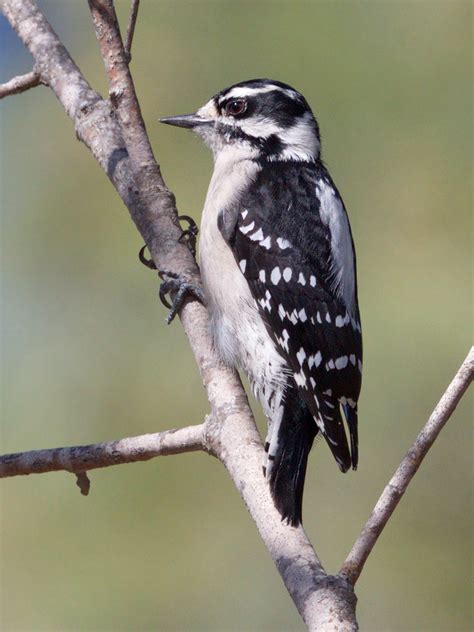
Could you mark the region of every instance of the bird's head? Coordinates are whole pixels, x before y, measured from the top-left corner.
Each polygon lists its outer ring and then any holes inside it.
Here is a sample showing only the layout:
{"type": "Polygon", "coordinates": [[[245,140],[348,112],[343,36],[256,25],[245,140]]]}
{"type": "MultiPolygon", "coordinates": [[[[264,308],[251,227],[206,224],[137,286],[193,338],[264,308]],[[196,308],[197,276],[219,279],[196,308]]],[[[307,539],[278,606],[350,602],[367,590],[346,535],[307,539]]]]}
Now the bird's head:
{"type": "Polygon", "coordinates": [[[300,93],[283,83],[266,79],[256,79],[236,84],[218,93],[193,114],[162,118],[160,122],[190,129],[200,135],[212,150],[216,159],[224,153],[237,159],[253,158],[274,161],[286,160],[313,161],[319,157],[320,147],[320,139],[318,125],[306,100],[300,93]]]}

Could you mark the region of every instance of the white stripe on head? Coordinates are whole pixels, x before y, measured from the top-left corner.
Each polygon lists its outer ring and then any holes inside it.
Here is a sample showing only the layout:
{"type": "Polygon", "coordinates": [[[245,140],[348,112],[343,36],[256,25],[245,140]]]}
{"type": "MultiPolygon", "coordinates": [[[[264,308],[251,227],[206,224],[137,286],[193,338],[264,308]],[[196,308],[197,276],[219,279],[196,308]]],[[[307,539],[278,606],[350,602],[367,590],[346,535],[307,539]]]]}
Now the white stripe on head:
{"type": "Polygon", "coordinates": [[[219,104],[228,99],[247,97],[274,91],[278,91],[295,100],[299,98],[299,95],[296,91],[272,84],[271,84],[259,87],[254,87],[238,86],[232,89],[224,95],[219,98],[219,104]]]}
{"type": "Polygon", "coordinates": [[[258,116],[254,116],[248,119],[227,119],[225,124],[232,124],[235,126],[240,128],[245,134],[258,138],[267,138],[275,134],[281,135],[282,129],[272,118],[258,116]]]}
{"type": "Polygon", "coordinates": [[[315,160],[320,150],[320,144],[315,131],[314,119],[308,111],[298,120],[296,124],[288,128],[279,128],[278,137],[286,146],[284,150],[270,159],[277,160],[288,160],[293,159],[307,161],[315,160]]]}

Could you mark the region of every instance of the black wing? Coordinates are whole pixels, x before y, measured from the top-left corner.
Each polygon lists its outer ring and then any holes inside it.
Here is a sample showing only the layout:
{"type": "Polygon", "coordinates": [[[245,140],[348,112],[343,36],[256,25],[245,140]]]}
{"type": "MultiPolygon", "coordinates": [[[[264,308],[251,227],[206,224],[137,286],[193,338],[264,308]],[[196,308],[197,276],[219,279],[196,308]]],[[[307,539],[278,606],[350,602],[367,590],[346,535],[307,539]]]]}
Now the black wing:
{"type": "MultiPolygon", "coordinates": [[[[323,179],[340,202],[339,196],[323,166],[277,163],[269,174],[263,170],[239,203],[236,226],[229,239],[236,260],[247,281],[271,335],[292,371],[295,383],[342,470],[357,466],[357,400],[360,392],[362,364],[362,344],[360,322],[354,277],[354,303],[346,306],[335,282],[334,239],[326,216],[322,219],[321,199],[317,194],[317,184],[323,179]],[[350,430],[352,459],[348,448],[340,407],[342,406],[350,430]]],[[[349,226],[347,222],[348,240],[352,244],[349,226]]],[[[355,257],[351,264],[355,275],[355,257]]]]}

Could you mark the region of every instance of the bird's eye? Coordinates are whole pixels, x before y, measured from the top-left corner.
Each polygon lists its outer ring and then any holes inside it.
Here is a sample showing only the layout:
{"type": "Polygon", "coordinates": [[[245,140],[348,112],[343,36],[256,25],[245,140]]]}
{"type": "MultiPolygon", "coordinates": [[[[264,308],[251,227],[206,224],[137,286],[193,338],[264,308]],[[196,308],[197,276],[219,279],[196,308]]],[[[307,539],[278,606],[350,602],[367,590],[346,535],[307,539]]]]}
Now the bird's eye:
{"type": "Polygon", "coordinates": [[[247,107],[247,102],[243,99],[235,99],[228,102],[225,106],[225,112],[227,115],[236,116],[242,115],[246,111],[247,107]]]}

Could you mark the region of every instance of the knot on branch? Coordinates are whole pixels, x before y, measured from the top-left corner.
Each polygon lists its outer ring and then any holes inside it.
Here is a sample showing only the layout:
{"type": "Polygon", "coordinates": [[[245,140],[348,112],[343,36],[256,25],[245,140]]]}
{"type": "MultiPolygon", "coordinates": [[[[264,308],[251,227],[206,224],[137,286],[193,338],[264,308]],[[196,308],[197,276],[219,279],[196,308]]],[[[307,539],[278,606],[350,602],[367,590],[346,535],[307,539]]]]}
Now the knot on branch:
{"type": "Polygon", "coordinates": [[[91,482],[87,475],[87,472],[76,472],[76,484],[79,488],[82,495],[86,496],[89,494],[91,482]]]}

